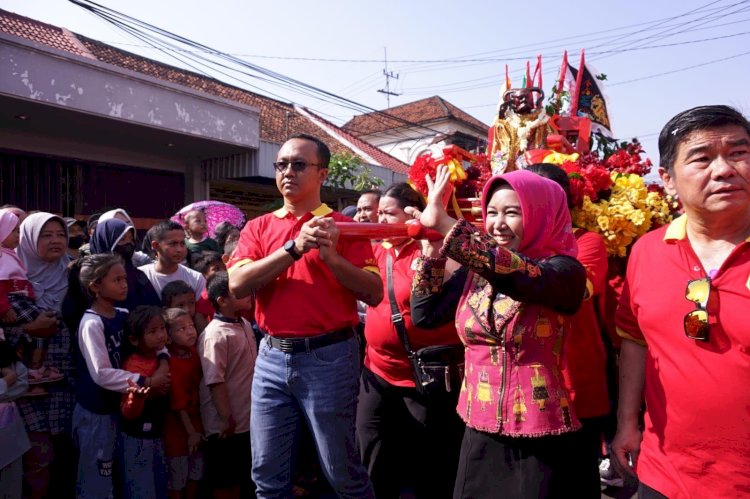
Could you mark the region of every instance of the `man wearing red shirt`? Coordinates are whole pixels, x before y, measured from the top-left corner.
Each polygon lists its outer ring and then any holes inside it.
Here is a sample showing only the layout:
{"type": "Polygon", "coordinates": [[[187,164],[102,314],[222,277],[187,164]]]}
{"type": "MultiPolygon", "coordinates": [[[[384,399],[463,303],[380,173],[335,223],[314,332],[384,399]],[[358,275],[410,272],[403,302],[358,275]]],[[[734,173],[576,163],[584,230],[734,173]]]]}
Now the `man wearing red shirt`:
{"type": "Polygon", "coordinates": [[[660,134],[661,177],[669,194],[678,194],[686,213],[667,226],[644,236],[633,248],[616,320],[619,333],[623,338],[620,361],[620,392],[617,434],[611,448],[619,469],[640,479],[639,499],[664,498],[747,497],[750,493],[750,393],[746,385],[750,377],[750,330],[746,318],[750,305],[750,123],[738,111],[726,106],[702,106],[680,113],[669,121],[660,134]],[[642,434],[637,421],[645,387],[645,427],[642,434]]]}
{"type": "Polygon", "coordinates": [[[298,425],[307,423],[317,446],[324,474],[340,498],[368,498],[374,496],[369,479],[356,451],[354,425],[358,388],[359,352],[353,329],[358,323],[356,299],[376,306],[384,296],[369,241],[340,241],[336,221],[350,221],[321,203],[320,190],[327,176],[330,153],[326,145],[312,136],[299,135],[282,144],[275,164],[277,186],[284,198],[284,208],[250,221],[242,231],[239,244],[229,263],[231,289],[238,298],[256,290],[256,321],[266,333],[260,347],[253,380],[251,410],[252,477],[256,484],[258,498],[291,496],[291,464],[298,425]]]}

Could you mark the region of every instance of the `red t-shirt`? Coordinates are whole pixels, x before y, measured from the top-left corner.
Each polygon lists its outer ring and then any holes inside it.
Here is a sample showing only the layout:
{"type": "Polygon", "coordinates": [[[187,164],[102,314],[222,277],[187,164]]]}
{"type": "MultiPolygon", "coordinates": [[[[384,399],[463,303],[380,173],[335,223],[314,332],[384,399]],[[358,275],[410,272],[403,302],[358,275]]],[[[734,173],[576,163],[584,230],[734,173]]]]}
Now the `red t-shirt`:
{"type": "MultiPolygon", "coordinates": [[[[355,295],[341,285],[329,268],[320,258],[318,250],[312,249],[273,280],[257,291],[255,317],[260,327],[271,335],[281,337],[305,337],[314,336],[359,324],[355,295]]],[[[273,253],[299,234],[301,226],[315,216],[326,216],[338,221],[353,221],[323,205],[298,219],[284,208],[252,220],[243,228],[238,245],[228,265],[230,272],[237,266],[261,259],[273,253]]],[[[369,241],[340,238],[337,247],[338,253],[355,266],[378,273],[369,241]]]]}
{"type": "Polygon", "coordinates": [[[561,364],[564,381],[572,399],[576,416],[587,418],[609,414],[609,403],[606,379],[606,354],[602,340],[596,306],[604,298],[607,274],[607,256],[606,249],[602,236],[593,232],[578,230],[576,234],[578,249],[577,259],[586,267],[589,298],[584,301],[578,311],[571,319],[570,334],[566,335],[563,359],[561,364]]]}
{"type": "Polygon", "coordinates": [[[164,439],[166,457],[188,456],[189,452],[187,443],[188,437],[178,411],[185,410],[188,414],[191,422],[196,431],[202,433],[202,427],[200,413],[199,388],[202,376],[201,362],[195,347],[191,347],[189,358],[181,358],[174,350],[170,349],[170,357],[169,364],[171,376],[170,393],[170,412],[167,414],[164,439]]]}
{"type": "Polygon", "coordinates": [[[455,324],[451,323],[436,329],[428,330],[415,327],[412,322],[410,309],[411,287],[417,259],[421,253],[419,243],[412,241],[403,246],[397,257],[388,243],[374,244],[373,249],[383,283],[384,297],[380,304],[375,307],[368,307],[365,325],[365,334],[367,342],[364,365],[373,372],[395,386],[415,387],[412,369],[402,342],[391,320],[392,314],[386,278],[386,256],[389,252],[393,257],[393,269],[394,291],[398,307],[403,317],[411,346],[414,351],[427,346],[438,345],[459,344],[460,340],[456,332],[455,324]]]}
{"type": "Polygon", "coordinates": [[[639,342],[647,347],[645,366],[645,429],[636,471],[642,482],[670,498],[750,497],[750,390],[746,387],[750,376],[750,328],[747,317],[750,306],[750,238],[736,247],[712,279],[707,307],[710,327],[709,342],[694,341],[684,336],[683,317],[697,307],[685,298],[687,281],[705,277],[710,269],[703,269],[686,235],[687,216],[681,216],[668,226],[643,236],[634,246],[629,263],[621,301],[616,317],[618,332],[624,339],[639,342]]]}
{"type": "Polygon", "coordinates": [[[207,288],[204,288],[201,294],[200,299],[196,302],[195,307],[195,311],[202,314],[206,317],[208,323],[213,319],[215,311],[211,303],[207,293],[207,288]]]}

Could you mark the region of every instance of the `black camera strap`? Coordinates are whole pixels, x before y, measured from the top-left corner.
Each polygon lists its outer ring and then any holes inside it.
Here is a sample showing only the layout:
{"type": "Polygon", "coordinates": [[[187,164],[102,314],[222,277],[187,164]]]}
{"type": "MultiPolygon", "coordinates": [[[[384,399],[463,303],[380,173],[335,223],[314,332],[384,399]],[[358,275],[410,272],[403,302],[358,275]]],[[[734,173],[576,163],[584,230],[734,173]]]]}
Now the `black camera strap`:
{"type": "Polygon", "coordinates": [[[416,354],[411,348],[403,317],[398,307],[395,295],[393,283],[393,259],[391,253],[387,251],[386,258],[386,271],[388,292],[392,315],[391,317],[393,324],[397,331],[400,339],[407,353],[409,358],[413,358],[416,354]]]}

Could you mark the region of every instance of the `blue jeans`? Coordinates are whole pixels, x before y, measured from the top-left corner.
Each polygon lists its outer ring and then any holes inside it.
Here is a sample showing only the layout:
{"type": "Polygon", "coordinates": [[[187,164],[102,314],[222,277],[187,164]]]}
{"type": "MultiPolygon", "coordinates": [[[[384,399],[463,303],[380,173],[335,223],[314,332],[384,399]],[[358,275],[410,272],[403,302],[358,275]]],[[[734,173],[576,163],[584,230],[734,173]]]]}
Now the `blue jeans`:
{"type": "Polygon", "coordinates": [[[355,442],[355,421],[360,369],[358,346],[356,338],[319,348],[310,352],[288,354],[269,346],[268,338],[263,338],[256,363],[252,389],[251,416],[252,477],[257,487],[258,499],[291,497],[293,462],[298,426],[304,422],[309,427],[315,443],[323,473],[339,497],[357,499],[374,498],[372,486],[360,459],[355,442]]]}
{"type": "Polygon", "coordinates": [[[122,498],[157,499],[167,497],[167,471],[164,447],[162,438],[150,439],[134,437],[121,432],[118,436],[117,452],[122,468],[121,472],[122,478],[122,498]]]}
{"type": "Polygon", "coordinates": [[[78,477],[76,487],[76,497],[83,498],[104,499],[113,497],[113,456],[117,431],[117,415],[104,415],[92,413],[77,403],[73,412],[73,436],[80,455],[78,462],[78,477]]]}

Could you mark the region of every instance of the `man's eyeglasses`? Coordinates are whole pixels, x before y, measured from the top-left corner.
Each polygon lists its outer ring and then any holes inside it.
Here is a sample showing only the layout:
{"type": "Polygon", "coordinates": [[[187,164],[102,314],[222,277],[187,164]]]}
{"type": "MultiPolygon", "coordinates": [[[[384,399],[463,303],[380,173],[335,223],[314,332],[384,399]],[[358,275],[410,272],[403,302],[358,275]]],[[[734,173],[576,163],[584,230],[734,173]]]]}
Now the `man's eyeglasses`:
{"type": "Polygon", "coordinates": [[[302,161],[278,161],[273,163],[274,167],[277,172],[281,173],[285,172],[288,166],[291,166],[292,170],[298,173],[303,171],[309,166],[319,166],[319,164],[309,163],[302,161]]]}
{"type": "Polygon", "coordinates": [[[711,283],[710,278],[706,277],[704,278],[688,281],[687,285],[685,298],[696,305],[696,309],[685,315],[684,320],[684,330],[687,337],[691,339],[703,341],[708,341],[709,335],[709,326],[708,313],[706,308],[709,298],[711,283]]]}

